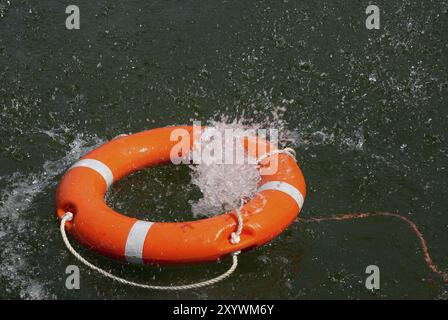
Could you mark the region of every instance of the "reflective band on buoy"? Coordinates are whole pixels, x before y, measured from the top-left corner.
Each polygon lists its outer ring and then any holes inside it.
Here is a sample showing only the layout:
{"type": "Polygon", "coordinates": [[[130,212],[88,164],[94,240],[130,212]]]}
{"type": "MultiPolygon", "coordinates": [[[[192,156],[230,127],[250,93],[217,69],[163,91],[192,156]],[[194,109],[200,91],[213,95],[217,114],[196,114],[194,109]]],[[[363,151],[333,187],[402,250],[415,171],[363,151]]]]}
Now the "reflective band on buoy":
{"type": "Polygon", "coordinates": [[[267,190],[277,190],[285,193],[295,200],[300,209],[301,208],[302,208],[304,201],[304,199],[300,191],[292,185],[285,182],[279,181],[269,181],[261,186],[260,188],[259,186],[258,192],[259,192],[267,190]]]}
{"type": "Polygon", "coordinates": [[[101,175],[104,179],[108,188],[112,185],[114,178],[113,179],[113,174],[109,167],[100,161],[93,159],[82,159],[74,164],[70,169],[72,169],[78,167],[85,167],[94,170],[101,175]]]}
{"type": "Polygon", "coordinates": [[[142,259],[144,243],[149,230],[153,224],[152,222],[138,220],[132,227],[129,233],[126,244],[125,252],[126,260],[129,262],[139,264],[143,264],[143,259],[142,259]]]}
{"type": "MultiPolygon", "coordinates": [[[[179,157],[184,157],[191,151],[196,139],[192,126],[177,126],[154,129],[126,136],[111,141],[90,152],[72,166],[62,178],[57,190],[56,199],[57,213],[60,219],[69,211],[73,214],[73,218],[64,224],[66,231],[82,244],[89,248],[109,257],[134,263],[180,264],[213,261],[234,253],[258,247],[274,239],[290,224],[294,221],[301,210],[306,193],[304,176],[292,155],[280,152],[267,141],[256,136],[249,137],[243,144],[246,153],[255,159],[264,158],[258,168],[261,178],[258,193],[251,199],[237,210],[233,210],[201,220],[174,222],[153,222],[137,220],[115,211],[105,203],[105,181],[108,188],[114,182],[136,171],[158,165],[171,163],[170,153],[179,144],[178,140],[173,141],[171,137],[180,130],[185,130],[192,137],[187,145],[180,150],[179,157]],[[263,173],[262,169],[271,165],[275,161],[276,172],[263,173]]],[[[146,217],[151,218],[151,211],[146,217]]]]}

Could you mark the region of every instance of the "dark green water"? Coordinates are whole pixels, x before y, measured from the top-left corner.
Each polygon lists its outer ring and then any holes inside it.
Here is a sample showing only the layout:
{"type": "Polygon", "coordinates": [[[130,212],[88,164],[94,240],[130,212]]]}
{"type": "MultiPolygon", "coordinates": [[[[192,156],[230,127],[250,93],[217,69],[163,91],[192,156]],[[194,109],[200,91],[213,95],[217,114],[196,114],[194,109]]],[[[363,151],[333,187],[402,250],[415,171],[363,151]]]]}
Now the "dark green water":
{"type": "MultiPolygon", "coordinates": [[[[54,193],[62,173],[86,151],[120,134],[169,125],[191,123],[191,118],[205,121],[222,115],[239,116],[243,113],[255,122],[263,121],[277,105],[288,108],[283,118],[299,137],[294,146],[308,183],[308,193],[302,217],[327,216],[338,213],[393,210],[415,221],[424,233],[433,259],[443,270],[447,270],[448,218],[447,214],[448,98],[448,1],[375,1],[381,11],[381,30],[366,30],[364,12],[369,1],[75,1],[0,1],[0,298],[275,298],[292,299],[319,298],[403,298],[448,299],[448,287],[426,267],[415,234],[400,221],[382,217],[346,222],[328,222],[317,225],[296,223],[270,244],[241,256],[239,269],[229,280],[209,288],[177,293],[146,291],[118,285],[81,267],[81,290],[65,290],[65,267],[76,262],[62,244],[54,211],[54,193]],[[381,270],[381,290],[372,293],[364,287],[366,266],[376,264],[381,270]],[[65,6],[77,3],[81,12],[81,30],[65,30],[65,6]]],[[[148,212],[146,217],[171,220],[191,218],[188,199],[198,197],[197,191],[190,186],[187,168],[155,168],[129,178],[114,187],[108,201],[125,213],[148,212]]],[[[114,262],[77,247],[88,259],[130,279],[160,284],[190,282],[214,276],[226,269],[231,261],[188,267],[136,267],[114,262]]]]}

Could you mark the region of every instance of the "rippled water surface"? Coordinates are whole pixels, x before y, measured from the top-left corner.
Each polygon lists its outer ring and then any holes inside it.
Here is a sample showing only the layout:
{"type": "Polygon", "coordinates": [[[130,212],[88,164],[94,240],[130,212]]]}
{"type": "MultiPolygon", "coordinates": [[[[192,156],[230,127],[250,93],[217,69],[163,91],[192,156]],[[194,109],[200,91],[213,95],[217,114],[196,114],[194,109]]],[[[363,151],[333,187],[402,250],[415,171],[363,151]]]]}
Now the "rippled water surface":
{"type": "MultiPolygon", "coordinates": [[[[286,144],[295,148],[308,185],[308,194],[301,217],[316,217],[348,212],[391,211],[407,216],[419,225],[428,243],[432,257],[442,270],[448,270],[446,247],[448,240],[447,192],[448,120],[448,1],[375,1],[381,11],[381,30],[366,30],[364,12],[369,1],[144,1],[75,1],[81,12],[81,30],[65,30],[65,7],[71,3],[60,1],[0,1],[0,298],[285,298],[409,298],[448,299],[448,287],[426,267],[415,235],[403,222],[381,217],[355,221],[314,224],[293,223],[283,234],[268,245],[242,255],[239,269],[229,280],[209,288],[177,293],[146,291],[122,286],[81,267],[81,290],[65,290],[65,267],[76,262],[61,242],[54,206],[54,196],[58,181],[67,168],[83,154],[119,134],[200,120],[205,122],[224,117],[248,119],[255,125],[278,120],[293,139],[286,144]],[[366,266],[376,264],[381,269],[381,291],[371,292],[364,288],[366,266]]],[[[191,184],[188,167],[158,167],[139,172],[114,185],[107,197],[108,204],[130,216],[167,221],[192,219],[191,201],[201,198],[199,189],[191,184]]],[[[134,267],[106,259],[77,246],[88,259],[129,279],[163,284],[195,281],[219,274],[231,263],[227,258],[219,263],[184,267],[134,267]]]]}

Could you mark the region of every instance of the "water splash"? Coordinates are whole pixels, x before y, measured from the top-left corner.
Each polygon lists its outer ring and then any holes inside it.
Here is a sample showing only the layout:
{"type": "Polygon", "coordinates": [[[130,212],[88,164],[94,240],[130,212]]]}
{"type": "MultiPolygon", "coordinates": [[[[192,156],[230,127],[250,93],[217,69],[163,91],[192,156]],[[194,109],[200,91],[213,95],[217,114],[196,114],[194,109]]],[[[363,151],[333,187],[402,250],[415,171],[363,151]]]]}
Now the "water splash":
{"type": "Polygon", "coordinates": [[[193,152],[194,155],[201,153],[202,157],[201,161],[197,166],[192,166],[191,182],[201,190],[203,197],[196,202],[192,202],[192,211],[194,216],[209,215],[217,214],[223,211],[228,211],[239,206],[242,198],[251,198],[255,195],[257,188],[257,184],[260,179],[260,174],[255,164],[249,162],[246,155],[241,163],[230,164],[222,163],[221,159],[208,151],[215,143],[213,137],[219,134],[222,138],[221,143],[223,152],[231,151],[234,159],[237,154],[244,155],[244,147],[242,142],[244,137],[244,133],[248,128],[240,121],[236,119],[230,123],[213,121],[201,135],[201,144],[194,147],[193,152]],[[232,129],[233,135],[226,134],[227,129],[232,129]]]}
{"type": "MultiPolygon", "coordinates": [[[[4,278],[6,283],[10,283],[6,293],[19,293],[20,298],[31,299],[40,299],[53,297],[51,293],[46,289],[46,285],[33,277],[31,270],[35,267],[28,257],[39,252],[41,246],[36,246],[33,235],[38,228],[31,219],[27,216],[27,212],[32,206],[36,197],[50,187],[56,186],[57,182],[56,178],[72,163],[82,155],[103,141],[97,137],[79,133],[68,145],[68,151],[62,159],[46,161],[39,172],[27,175],[17,172],[5,178],[7,186],[0,195],[0,242],[2,246],[0,253],[0,278],[4,278]]],[[[48,136],[53,140],[59,142],[66,142],[65,130],[58,130],[48,131],[48,136]]]]}
{"type": "Polygon", "coordinates": [[[217,115],[214,120],[208,122],[206,131],[202,134],[200,147],[194,147],[193,154],[200,152],[203,158],[200,164],[191,167],[191,182],[199,188],[203,195],[201,199],[191,202],[192,210],[194,217],[216,215],[240,206],[242,199],[249,199],[254,197],[257,191],[257,185],[261,178],[255,162],[248,159],[246,154],[244,161],[231,164],[223,164],[219,162],[219,158],[211,158],[207,151],[215,141],[209,137],[218,134],[222,139],[222,150],[232,150],[233,158],[244,153],[243,140],[250,133],[255,133],[261,129],[275,129],[279,132],[279,146],[296,141],[297,133],[287,129],[287,123],[283,117],[286,112],[286,107],[275,107],[260,121],[256,121],[256,115],[252,117],[245,116],[244,112],[239,116],[234,118],[224,115],[217,115]],[[230,129],[234,133],[230,136],[225,133],[230,129]],[[204,155],[210,158],[204,159],[204,155]]]}

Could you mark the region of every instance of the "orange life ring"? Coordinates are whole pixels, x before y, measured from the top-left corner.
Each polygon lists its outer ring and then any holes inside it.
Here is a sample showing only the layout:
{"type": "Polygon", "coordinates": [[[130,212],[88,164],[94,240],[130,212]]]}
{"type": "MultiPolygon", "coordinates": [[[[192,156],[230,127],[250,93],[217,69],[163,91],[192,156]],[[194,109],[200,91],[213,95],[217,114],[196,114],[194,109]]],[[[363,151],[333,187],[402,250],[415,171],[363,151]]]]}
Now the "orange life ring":
{"type": "Polygon", "coordinates": [[[116,212],[105,204],[104,195],[112,183],[133,172],[143,168],[170,162],[170,151],[177,141],[170,141],[170,135],[174,129],[182,128],[192,133],[193,127],[183,126],[154,129],[115,139],[90,152],[73,165],[63,177],[57,189],[56,200],[57,215],[60,219],[68,210],[74,214],[74,219],[66,223],[66,229],[82,244],[106,256],[135,263],[191,263],[212,261],[236,251],[249,249],[263,245],[281,233],[297,216],[302,206],[306,192],[305,182],[301,171],[295,160],[286,154],[273,154],[269,157],[278,157],[278,169],[275,174],[262,176],[257,195],[240,209],[244,223],[239,244],[232,244],[229,240],[237,225],[237,219],[234,211],[205,219],[186,222],[150,222],[128,217],[116,212]]]}

